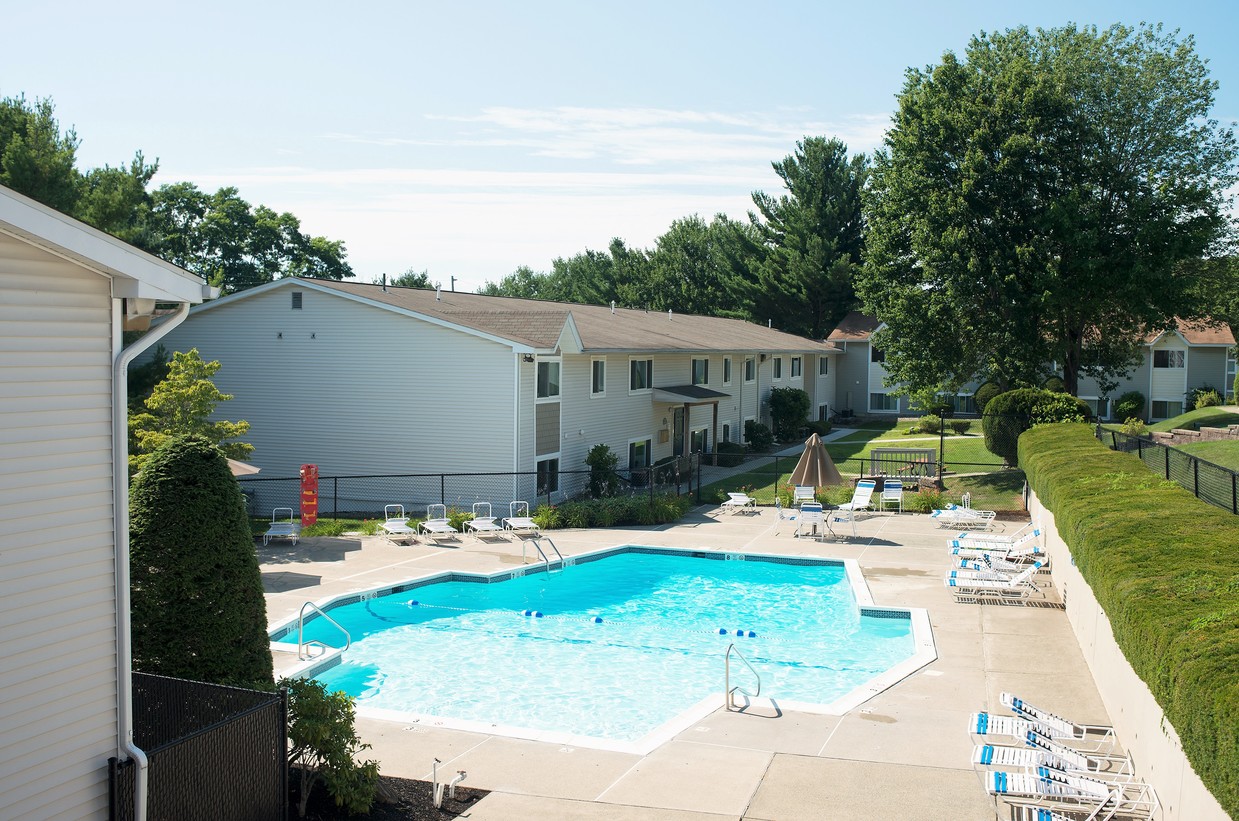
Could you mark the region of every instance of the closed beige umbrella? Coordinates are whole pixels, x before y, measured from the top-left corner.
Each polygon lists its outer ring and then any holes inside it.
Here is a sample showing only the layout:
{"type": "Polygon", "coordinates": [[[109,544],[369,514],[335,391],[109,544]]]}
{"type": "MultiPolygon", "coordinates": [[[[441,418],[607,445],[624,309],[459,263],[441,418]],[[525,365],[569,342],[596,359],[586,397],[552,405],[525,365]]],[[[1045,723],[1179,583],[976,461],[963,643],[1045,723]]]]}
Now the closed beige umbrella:
{"type": "Polygon", "coordinates": [[[790,481],[793,485],[820,488],[844,483],[842,477],[817,433],[813,433],[806,442],[806,448],[791,475],[790,481]]]}
{"type": "Polygon", "coordinates": [[[260,468],[246,463],[228,458],[227,461],[233,476],[251,475],[259,472],[260,468]]]}

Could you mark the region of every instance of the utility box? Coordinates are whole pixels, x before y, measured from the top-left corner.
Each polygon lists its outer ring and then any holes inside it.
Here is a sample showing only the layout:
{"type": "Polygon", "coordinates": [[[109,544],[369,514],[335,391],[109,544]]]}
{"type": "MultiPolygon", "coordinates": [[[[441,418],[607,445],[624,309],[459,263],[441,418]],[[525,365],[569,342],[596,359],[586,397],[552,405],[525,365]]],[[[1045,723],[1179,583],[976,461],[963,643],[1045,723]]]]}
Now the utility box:
{"type": "Polygon", "coordinates": [[[300,521],[303,527],[315,524],[317,519],[318,503],[318,467],[313,464],[303,464],[300,469],[301,487],[300,521]]]}

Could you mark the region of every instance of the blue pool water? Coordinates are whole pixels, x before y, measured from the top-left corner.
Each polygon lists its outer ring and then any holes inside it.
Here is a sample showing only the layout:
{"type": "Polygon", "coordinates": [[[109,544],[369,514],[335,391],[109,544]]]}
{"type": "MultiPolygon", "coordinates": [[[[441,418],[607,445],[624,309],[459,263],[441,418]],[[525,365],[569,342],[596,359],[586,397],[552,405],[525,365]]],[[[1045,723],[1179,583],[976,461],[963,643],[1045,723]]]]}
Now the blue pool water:
{"type": "MultiPolygon", "coordinates": [[[[824,705],[914,654],[910,620],[860,614],[842,564],[793,564],[758,560],[728,561],[678,554],[627,552],[571,566],[558,573],[533,572],[497,583],[439,582],[334,608],[329,614],[352,634],[353,644],[342,663],[315,675],[332,690],[343,690],[356,697],[358,706],[632,742],[712,694],[722,694],[725,650],[733,642],[762,676],[762,696],[824,705]]],[[[339,646],[340,633],[321,618],[306,623],[305,636],[339,646]]],[[[750,679],[733,663],[733,683],[750,684],[750,679]]],[[[282,641],[297,641],[295,630],[282,641]]]]}

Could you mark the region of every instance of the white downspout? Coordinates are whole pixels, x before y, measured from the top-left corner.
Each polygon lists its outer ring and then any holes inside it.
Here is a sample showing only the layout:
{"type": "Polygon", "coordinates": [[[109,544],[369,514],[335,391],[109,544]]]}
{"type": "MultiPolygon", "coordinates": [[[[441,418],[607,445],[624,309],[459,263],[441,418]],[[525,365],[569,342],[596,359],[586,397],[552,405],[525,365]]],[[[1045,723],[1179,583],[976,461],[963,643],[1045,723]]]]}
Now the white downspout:
{"type": "MultiPolygon", "coordinates": [[[[130,362],[183,322],[190,309],[189,303],[180,303],[175,313],[128,348],[117,351],[114,358],[112,394],[113,440],[113,475],[115,570],[117,617],[117,697],[120,752],[133,758],[137,765],[135,784],[135,821],[146,821],[148,762],[146,754],[133,741],[133,728],[130,617],[129,508],[127,422],[127,368],[130,362]]],[[[114,320],[119,323],[117,307],[113,313],[114,320]]]]}
{"type": "Polygon", "coordinates": [[[520,392],[521,376],[521,363],[522,357],[517,354],[514,358],[514,412],[513,417],[514,421],[513,438],[514,446],[512,498],[517,499],[519,495],[520,467],[520,408],[521,396],[520,392]]]}

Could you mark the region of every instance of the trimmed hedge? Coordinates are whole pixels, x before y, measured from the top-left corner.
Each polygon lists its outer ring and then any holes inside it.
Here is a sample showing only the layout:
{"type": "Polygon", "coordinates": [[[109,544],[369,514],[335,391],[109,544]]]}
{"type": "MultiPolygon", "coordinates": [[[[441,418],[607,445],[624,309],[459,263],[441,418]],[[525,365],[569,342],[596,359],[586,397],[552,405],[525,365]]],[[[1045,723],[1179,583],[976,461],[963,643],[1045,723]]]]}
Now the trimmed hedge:
{"type": "Polygon", "coordinates": [[[1095,439],[1087,424],[1058,424],[1034,427],[1019,438],[1019,462],[1038,497],[1051,511],[1076,564],[1110,621],[1118,645],[1137,674],[1147,684],[1179,736],[1185,754],[1202,781],[1228,813],[1239,818],[1239,518],[1195,499],[1191,494],[1148,470],[1136,456],[1111,451],[1095,439]]]}
{"type": "Polygon", "coordinates": [[[692,504],[689,497],[670,494],[656,494],[652,497],[642,494],[598,499],[584,499],[564,502],[556,505],[539,505],[530,517],[543,529],[602,527],[625,525],[645,526],[663,524],[677,520],[687,513],[692,504]]]}

